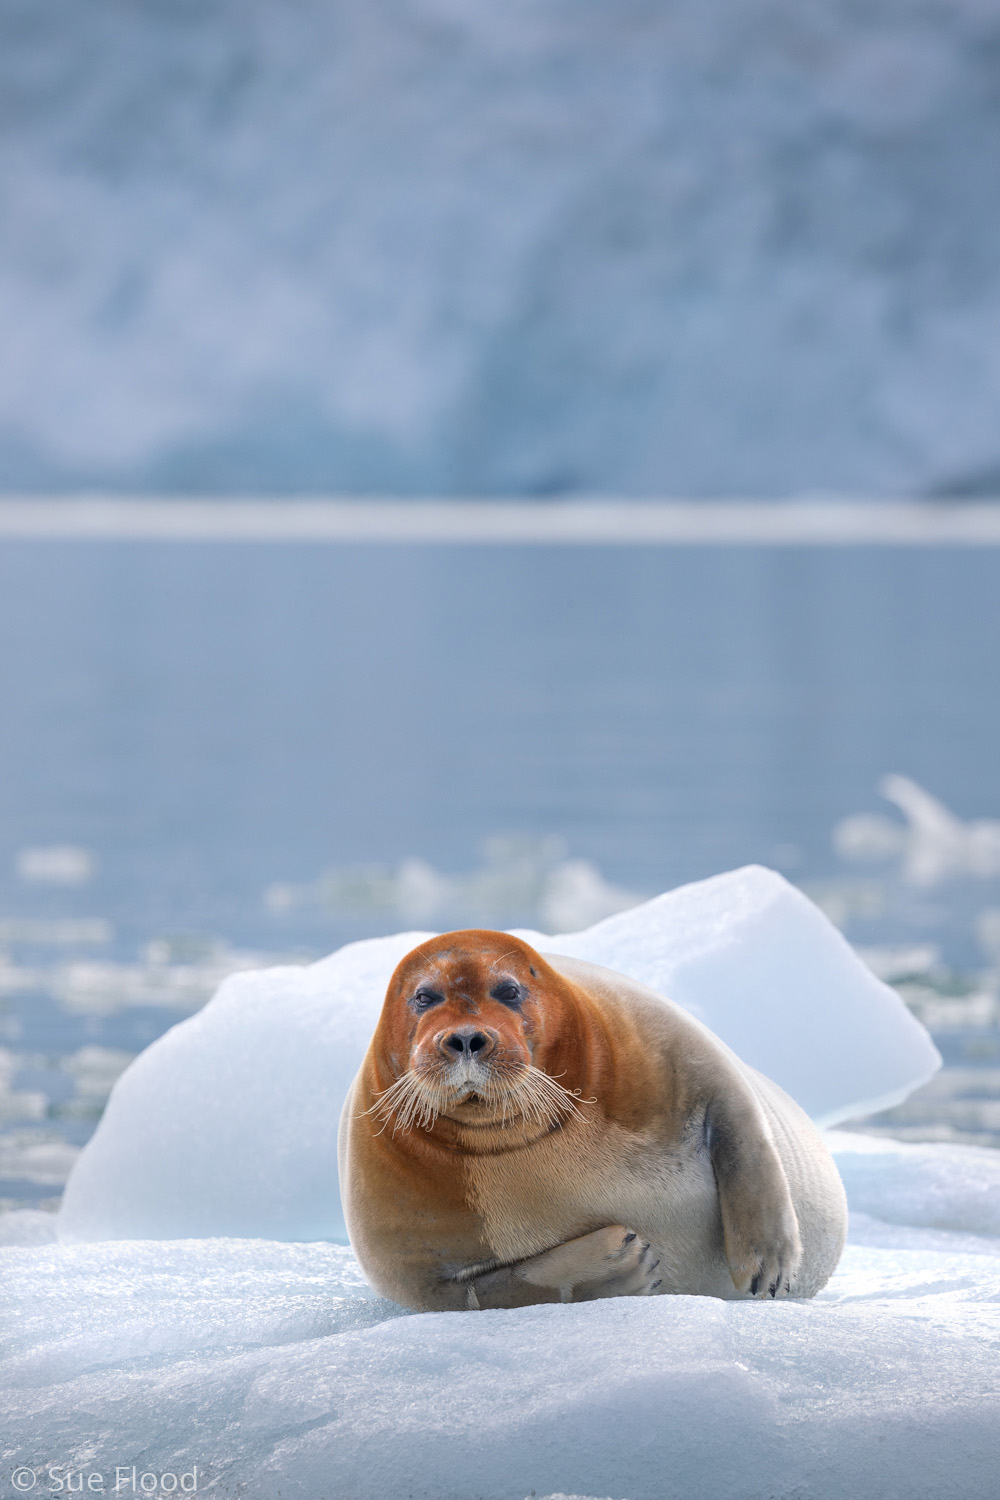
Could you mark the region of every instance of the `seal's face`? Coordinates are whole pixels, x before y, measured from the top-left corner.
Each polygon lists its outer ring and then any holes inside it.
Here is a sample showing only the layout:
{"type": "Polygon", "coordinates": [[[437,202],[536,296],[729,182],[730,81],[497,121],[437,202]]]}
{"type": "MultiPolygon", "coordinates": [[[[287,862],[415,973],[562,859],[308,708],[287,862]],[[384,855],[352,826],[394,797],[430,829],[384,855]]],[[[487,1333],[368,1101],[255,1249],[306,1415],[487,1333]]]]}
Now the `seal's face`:
{"type": "Polygon", "coordinates": [[[552,987],[558,978],[528,944],[498,933],[461,932],[430,940],[405,957],[391,980],[374,1045],[384,1078],[375,1110],[395,1131],[432,1127],[440,1115],[467,1127],[501,1127],[517,1122],[550,1126],[575,1109],[572,1095],[536,1062],[536,1053],[545,1050],[553,1019],[552,987]]]}

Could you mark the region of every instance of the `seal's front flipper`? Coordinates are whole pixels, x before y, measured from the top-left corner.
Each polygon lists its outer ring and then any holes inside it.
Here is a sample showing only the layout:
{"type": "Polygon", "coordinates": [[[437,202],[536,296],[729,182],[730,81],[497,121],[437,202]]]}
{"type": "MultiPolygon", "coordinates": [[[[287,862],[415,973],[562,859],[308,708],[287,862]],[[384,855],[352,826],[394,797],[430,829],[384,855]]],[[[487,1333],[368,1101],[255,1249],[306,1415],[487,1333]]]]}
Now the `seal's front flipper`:
{"type": "Polygon", "coordinates": [[[555,1301],[580,1301],[619,1296],[649,1295],[660,1289],[659,1258],[652,1245],[621,1225],[611,1225],[563,1243],[526,1260],[473,1276],[462,1275],[459,1279],[466,1284],[465,1302],[468,1308],[506,1308],[555,1301]]]}
{"type": "Polygon", "coordinates": [[[536,1287],[557,1290],[562,1301],[591,1300],[602,1297],[649,1294],[659,1286],[656,1270],[660,1261],[647,1242],[621,1225],[610,1225],[566,1242],[521,1263],[516,1269],[523,1280],[536,1287]]]}
{"type": "Polygon", "coordinates": [[[713,1100],[707,1115],[707,1135],[720,1206],[726,1259],[735,1289],[745,1295],[780,1297],[793,1294],[802,1258],[801,1238],[787,1178],[769,1128],[758,1103],[749,1088],[730,1090],[713,1100]]]}

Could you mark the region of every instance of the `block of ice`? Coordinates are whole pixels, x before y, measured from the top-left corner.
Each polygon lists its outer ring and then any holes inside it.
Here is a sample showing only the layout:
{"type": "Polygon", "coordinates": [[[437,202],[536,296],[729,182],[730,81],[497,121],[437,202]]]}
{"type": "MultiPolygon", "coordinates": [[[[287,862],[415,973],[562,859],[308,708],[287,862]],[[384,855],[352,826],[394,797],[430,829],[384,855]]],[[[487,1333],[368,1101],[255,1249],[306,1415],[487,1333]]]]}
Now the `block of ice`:
{"type": "Polygon", "coordinates": [[[548,951],[588,960],[626,973],[688,1009],[723,1039],[743,1060],[778,1082],[820,1123],[828,1125],[897,1104],[938,1069],[941,1059],[924,1027],[912,1017],[896,993],[871,974],[842,935],[806,896],[774,871],[752,865],[674,890],[575,934],[548,938],[535,932],[521,934],[548,951]]]}
{"type": "Polygon", "coordinates": [[[534,1495],[663,1500],[664,1494],[744,1500],[751,1496],[807,1497],[811,1500],[962,1500],[994,1493],[1000,1401],[995,1374],[1000,1327],[1000,1239],[950,1232],[970,1222],[970,1203],[996,1195],[997,1153],[969,1147],[962,1152],[962,1193],[951,1200],[944,1189],[955,1159],[949,1147],[904,1148],[909,1188],[900,1196],[899,1160],[881,1142],[838,1136],[832,1141],[840,1157],[868,1155],[861,1196],[869,1209],[829,1286],[812,1302],[724,1302],[700,1297],[638,1298],[492,1312],[412,1315],[371,1295],[349,1250],[340,1246],[217,1239],[0,1249],[5,1353],[0,1355],[5,1467],[37,1470],[37,1492],[52,1493],[47,1465],[104,1477],[108,1494],[118,1467],[156,1474],[198,1473],[198,1491],[317,1500],[333,1494],[368,1500],[410,1495],[415,1500],[521,1500],[534,1495]],[[918,1228],[932,1199],[940,1229],[918,1228]]]}
{"type": "MultiPolygon", "coordinates": [[[[428,933],[406,933],[350,945],[309,968],[286,967],[231,976],[204,1010],[170,1030],[137,1058],[116,1083],[103,1119],[70,1176],[60,1216],[60,1236],[66,1242],[122,1238],[180,1238],[219,1235],[294,1240],[345,1238],[337,1191],[336,1134],[342,1100],[374,1029],[390,972],[402,956],[428,933]]],[[[752,867],[675,891],[569,937],[529,936],[544,949],[575,955],[626,972],[690,1008],[746,1059],[778,1081],[820,1120],[842,1119],[900,1098],[932,1074],[940,1061],[928,1037],[895,994],[873,977],[819,910],[775,873],[752,867]]]]}
{"type": "Polygon", "coordinates": [[[337,1186],[336,1141],[341,1105],[373,1031],[388,978],[399,959],[428,934],[413,932],[351,944],[311,967],[286,966],[229,976],[206,1008],[168,1031],[141,1054],[114,1085],[105,1114],[68,1183],[60,1215],[60,1236],[68,1240],[245,1236],[281,1240],[346,1239],[337,1186]]]}

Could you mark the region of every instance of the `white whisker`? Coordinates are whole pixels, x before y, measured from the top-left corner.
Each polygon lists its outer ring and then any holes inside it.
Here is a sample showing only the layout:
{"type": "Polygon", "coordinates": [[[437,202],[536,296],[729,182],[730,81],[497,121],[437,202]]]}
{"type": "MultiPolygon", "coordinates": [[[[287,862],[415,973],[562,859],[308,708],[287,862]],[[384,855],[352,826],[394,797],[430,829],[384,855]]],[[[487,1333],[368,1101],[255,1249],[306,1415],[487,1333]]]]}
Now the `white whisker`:
{"type": "MultiPolygon", "coordinates": [[[[483,1077],[464,1080],[484,1103],[499,1111],[498,1125],[503,1126],[519,1117],[524,1124],[550,1129],[573,1117],[583,1117],[579,1105],[596,1101],[579,1099],[580,1090],[569,1091],[552,1076],[532,1065],[500,1063],[483,1072],[483,1077]]],[[[381,1133],[392,1123],[392,1133],[407,1133],[414,1128],[430,1129],[449,1103],[454,1102],[455,1085],[447,1082],[443,1074],[451,1069],[447,1065],[419,1073],[409,1070],[380,1094],[367,1113],[383,1121],[381,1133]]]]}

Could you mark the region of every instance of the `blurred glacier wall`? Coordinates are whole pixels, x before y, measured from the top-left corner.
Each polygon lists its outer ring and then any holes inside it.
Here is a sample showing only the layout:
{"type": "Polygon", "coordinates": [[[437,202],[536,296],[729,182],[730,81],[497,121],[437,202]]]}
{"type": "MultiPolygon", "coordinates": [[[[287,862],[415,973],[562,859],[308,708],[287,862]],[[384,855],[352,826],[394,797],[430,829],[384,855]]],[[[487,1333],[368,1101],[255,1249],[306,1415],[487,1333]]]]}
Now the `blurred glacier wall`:
{"type": "Polygon", "coordinates": [[[812,490],[974,494],[1000,491],[1000,4],[992,0],[305,0],[0,0],[0,490],[104,486],[115,490],[782,495],[812,490]]]}

